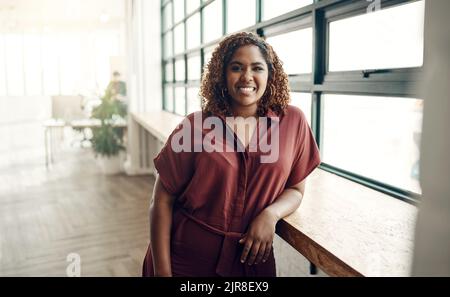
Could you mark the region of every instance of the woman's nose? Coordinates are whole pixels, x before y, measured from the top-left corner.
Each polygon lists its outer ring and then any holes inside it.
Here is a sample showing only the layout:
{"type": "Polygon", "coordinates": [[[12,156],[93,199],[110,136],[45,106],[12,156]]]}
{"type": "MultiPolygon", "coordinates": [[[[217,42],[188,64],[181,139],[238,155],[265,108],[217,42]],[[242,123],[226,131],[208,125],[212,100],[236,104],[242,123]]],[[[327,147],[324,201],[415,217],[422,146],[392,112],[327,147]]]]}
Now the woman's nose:
{"type": "Polygon", "coordinates": [[[243,72],[241,76],[241,81],[249,81],[253,80],[253,78],[251,70],[247,70],[243,71],[243,72]]]}

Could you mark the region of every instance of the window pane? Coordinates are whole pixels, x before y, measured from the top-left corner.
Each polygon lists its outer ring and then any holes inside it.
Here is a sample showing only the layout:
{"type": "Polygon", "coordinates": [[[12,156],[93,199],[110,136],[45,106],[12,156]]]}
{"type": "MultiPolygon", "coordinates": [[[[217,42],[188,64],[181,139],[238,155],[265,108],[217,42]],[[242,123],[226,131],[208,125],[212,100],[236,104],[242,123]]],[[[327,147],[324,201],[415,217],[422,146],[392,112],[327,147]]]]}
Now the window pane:
{"type": "Polygon", "coordinates": [[[5,39],[6,51],[6,66],[8,78],[7,82],[8,84],[8,95],[15,96],[19,96],[24,95],[24,72],[23,65],[23,40],[22,35],[16,34],[8,34],[5,39]]]}
{"type": "Polygon", "coordinates": [[[174,30],[174,36],[175,50],[174,48],[175,54],[178,54],[184,52],[185,48],[184,29],[184,24],[179,24],[181,25],[176,26],[174,30]]]}
{"type": "Polygon", "coordinates": [[[180,21],[184,18],[184,0],[175,0],[173,1],[174,5],[174,23],[176,23],[180,21]]]}
{"type": "Polygon", "coordinates": [[[312,70],[312,27],[267,38],[267,40],[272,46],[283,63],[283,68],[287,74],[291,74],[310,73],[312,70]]]}
{"type": "Polygon", "coordinates": [[[199,88],[189,88],[187,91],[187,101],[188,99],[187,105],[188,111],[187,109],[187,114],[193,113],[193,112],[201,110],[201,103],[199,95],[198,97],[199,88]]]}
{"type": "Polygon", "coordinates": [[[291,101],[290,104],[297,107],[301,109],[305,115],[310,126],[311,126],[311,106],[312,102],[311,98],[311,94],[309,93],[292,92],[290,93],[291,97],[291,101]]]}
{"type": "Polygon", "coordinates": [[[48,34],[43,36],[42,41],[43,68],[44,82],[44,95],[55,95],[60,94],[59,87],[60,83],[59,81],[60,77],[58,73],[59,46],[58,42],[57,35],[52,34],[48,34]]]}
{"type": "Polygon", "coordinates": [[[174,111],[173,102],[173,87],[171,86],[166,86],[165,89],[165,103],[164,101],[165,106],[165,110],[170,111],[168,112],[172,112],[174,111]]]}
{"type": "Polygon", "coordinates": [[[413,192],[421,193],[418,178],[419,150],[421,131],[423,101],[416,99],[376,97],[341,95],[324,95],[324,126],[323,145],[321,149],[323,161],[334,166],[413,192]]]}
{"type": "Polygon", "coordinates": [[[164,50],[163,57],[166,58],[167,58],[173,55],[173,50],[172,35],[172,31],[168,31],[164,36],[164,50]]]}
{"type": "Polygon", "coordinates": [[[179,114],[180,115],[185,115],[185,100],[186,102],[185,93],[185,88],[183,87],[175,87],[175,113],[179,114]]]}
{"type": "Polygon", "coordinates": [[[267,20],[280,15],[299,8],[313,3],[313,0],[291,0],[287,1],[271,0],[264,0],[263,14],[264,18],[262,19],[267,20]]]}
{"type": "Polygon", "coordinates": [[[256,4],[255,0],[228,0],[227,3],[228,7],[227,16],[227,32],[234,32],[250,26],[255,24],[256,20],[256,4]]]}
{"type": "Polygon", "coordinates": [[[172,82],[173,80],[173,64],[171,63],[167,63],[165,66],[165,81],[168,82],[172,82]]]}
{"type": "Polygon", "coordinates": [[[424,39],[423,35],[424,21],[424,1],[407,4],[330,23],[330,54],[329,71],[336,71],[367,69],[396,68],[421,66],[423,62],[424,39]]]}
{"type": "Polygon", "coordinates": [[[164,10],[164,30],[166,30],[173,26],[172,11],[172,3],[168,3],[165,7],[164,10]]]}
{"type": "Polygon", "coordinates": [[[41,65],[41,55],[40,36],[36,34],[24,34],[24,51],[25,73],[25,77],[26,95],[38,95],[42,94],[41,65]]]}
{"type": "Polygon", "coordinates": [[[198,12],[187,20],[186,26],[187,30],[187,48],[190,49],[196,47],[200,45],[200,15],[198,12]]]}
{"type": "Polygon", "coordinates": [[[188,58],[188,80],[200,80],[201,72],[201,63],[200,56],[196,56],[188,58]]]}
{"type": "Polygon", "coordinates": [[[209,42],[216,39],[220,38],[222,35],[222,1],[216,0],[204,8],[204,42],[209,42]]]}
{"type": "MultiPolygon", "coordinates": [[[[81,70],[80,67],[81,63],[80,52],[81,52],[80,47],[81,44],[79,35],[75,34],[68,34],[64,36],[61,36],[60,40],[61,44],[61,51],[60,68],[61,90],[62,94],[70,95],[79,93],[80,87],[81,70]]],[[[110,60],[109,57],[112,56],[111,51],[114,51],[112,43],[113,43],[112,36],[106,34],[97,40],[97,64],[100,76],[99,80],[103,82],[99,85],[106,87],[108,83],[110,74],[109,73],[110,60]],[[102,56],[100,61],[100,51],[102,56]]]]}
{"type": "Polygon", "coordinates": [[[198,0],[186,0],[186,9],[188,15],[200,6],[200,1],[198,0]]]}
{"type": "Polygon", "coordinates": [[[7,95],[6,84],[6,74],[5,55],[5,46],[4,35],[0,34],[0,96],[5,96],[7,95]]]}
{"type": "Polygon", "coordinates": [[[178,81],[184,81],[185,79],[185,63],[184,59],[180,59],[175,62],[175,80],[178,81]]]}
{"type": "Polygon", "coordinates": [[[204,51],[204,65],[207,65],[209,62],[212,56],[212,53],[213,49],[211,48],[209,49],[204,51]]]}

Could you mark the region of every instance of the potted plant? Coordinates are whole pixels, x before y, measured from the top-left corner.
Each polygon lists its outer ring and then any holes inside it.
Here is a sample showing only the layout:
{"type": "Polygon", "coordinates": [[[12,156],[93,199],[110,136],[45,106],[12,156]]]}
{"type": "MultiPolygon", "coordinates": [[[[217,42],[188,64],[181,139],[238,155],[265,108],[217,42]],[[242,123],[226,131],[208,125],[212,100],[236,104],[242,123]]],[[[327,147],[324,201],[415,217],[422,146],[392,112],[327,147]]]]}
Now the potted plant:
{"type": "Polygon", "coordinates": [[[109,174],[115,174],[121,171],[120,157],[119,156],[120,152],[125,149],[124,142],[124,132],[125,126],[124,124],[127,111],[126,105],[122,102],[116,99],[114,95],[107,91],[101,99],[101,103],[93,109],[91,118],[99,120],[99,126],[92,129],[92,147],[104,173],[109,174]]]}

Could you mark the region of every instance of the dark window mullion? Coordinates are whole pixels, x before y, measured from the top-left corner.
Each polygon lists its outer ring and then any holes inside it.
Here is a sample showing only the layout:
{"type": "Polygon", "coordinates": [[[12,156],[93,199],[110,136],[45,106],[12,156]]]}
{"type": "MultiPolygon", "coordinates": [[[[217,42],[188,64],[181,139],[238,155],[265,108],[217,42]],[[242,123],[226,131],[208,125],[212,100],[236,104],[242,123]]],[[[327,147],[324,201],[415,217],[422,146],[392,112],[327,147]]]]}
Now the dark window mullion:
{"type": "Polygon", "coordinates": [[[312,92],[311,111],[311,128],[314,134],[319,149],[322,149],[323,141],[323,109],[324,103],[320,92],[314,92],[313,94],[312,92]]]}
{"type": "MultiPolygon", "coordinates": [[[[223,36],[227,34],[227,19],[228,9],[227,0],[222,0],[222,34],[223,36]]],[[[219,1],[221,0],[217,0],[215,1],[219,1]]]]}
{"type": "Polygon", "coordinates": [[[263,4],[264,0],[255,0],[256,10],[256,17],[255,24],[257,24],[261,22],[262,20],[262,16],[263,12],[262,7],[263,9],[263,4]]]}
{"type": "Polygon", "coordinates": [[[165,101],[167,97],[165,85],[166,77],[165,62],[164,57],[165,59],[165,36],[163,32],[164,32],[164,22],[168,21],[164,19],[164,14],[165,6],[163,5],[165,0],[161,0],[160,2],[161,8],[160,12],[162,17],[161,17],[160,21],[161,35],[161,47],[160,45],[161,53],[161,58],[162,76],[162,80],[161,84],[162,88],[162,99],[161,97],[162,103],[162,109],[166,111],[166,106],[165,101]]]}

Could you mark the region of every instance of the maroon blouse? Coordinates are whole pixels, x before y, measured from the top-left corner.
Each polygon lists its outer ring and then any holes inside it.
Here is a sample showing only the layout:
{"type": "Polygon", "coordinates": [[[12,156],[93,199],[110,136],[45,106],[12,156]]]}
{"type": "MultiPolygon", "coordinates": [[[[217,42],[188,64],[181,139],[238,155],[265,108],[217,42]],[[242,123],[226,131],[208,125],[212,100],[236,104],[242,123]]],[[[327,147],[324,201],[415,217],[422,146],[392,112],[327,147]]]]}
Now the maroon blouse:
{"type": "MultiPolygon", "coordinates": [[[[276,276],[275,261],[272,251],[268,261],[250,266],[240,262],[243,245],[238,242],[254,218],[265,208],[276,200],[285,189],[302,181],[320,164],[320,154],[311,130],[302,111],[296,107],[288,106],[283,115],[270,122],[270,125],[277,124],[279,128],[279,153],[277,161],[272,163],[261,162],[261,155],[269,155],[258,148],[255,152],[248,147],[243,151],[205,152],[174,152],[170,144],[175,133],[181,130],[180,125],[176,128],[159,154],[154,160],[162,184],[169,193],[177,197],[174,206],[171,239],[171,258],[172,272],[174,276],[276,276]]],[[[204,136],[213,130],[194,126],[194,117],[201,115],[204,123],[207,115],[199,113],[189,115],[184,119],[191,123],[193,136],[196,130],[204,136]]],[[[153,276],[153,270],[150,245],[144,261],[143,276],[153,276]]],[[[220,117],[223,123],[224,135],[230,135],[234,140],[234,146],[239,145],[240,141],[231,129],[225,123],[225,118],[220,117]]],[[[271,128],[262,129],[258,123],[259,134],[269,138],[271,128]]],[[[225,141],[226,136],[221,139],[214,139],[224,145],[230,144],[225,141]]],[[[277,117],[269,110],[267,117],[277,117]]]]}

